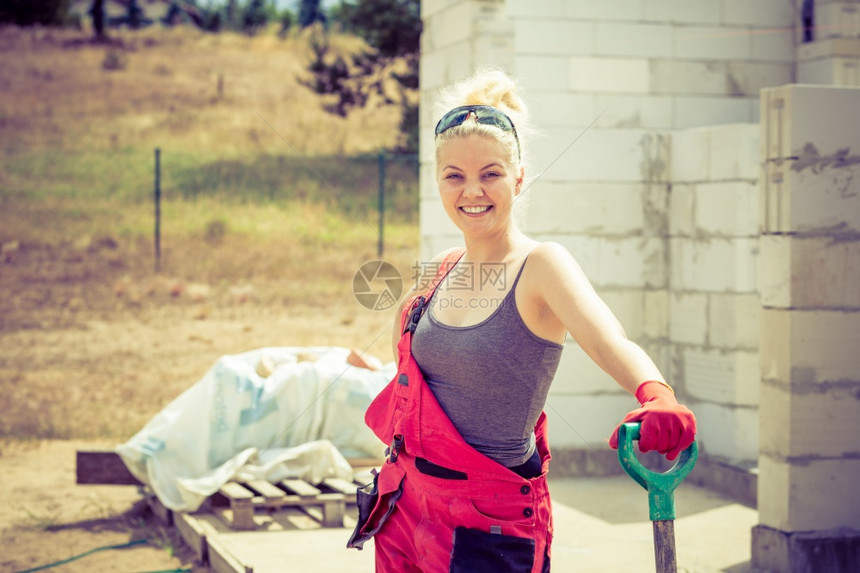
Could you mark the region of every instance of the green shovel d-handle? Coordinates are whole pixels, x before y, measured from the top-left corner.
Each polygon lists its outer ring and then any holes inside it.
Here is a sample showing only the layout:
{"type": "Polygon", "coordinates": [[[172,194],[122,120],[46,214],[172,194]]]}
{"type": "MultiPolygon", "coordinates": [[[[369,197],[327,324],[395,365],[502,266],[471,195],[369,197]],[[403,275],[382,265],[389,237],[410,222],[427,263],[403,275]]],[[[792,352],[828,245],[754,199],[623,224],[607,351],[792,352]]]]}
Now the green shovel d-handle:
{"type": "Polygon", "coordinates": [[[655,472],[647,468],[638,460],[633,449],[633,440],[638,440],[640,436],[640,423],[625,423],[620,426],[618,438],[618,455],[621,465],[628,474],[648,492],[650,521],[675,520],[675,510],[673,492],[681,482],[691,471],[697,459],[698,449],[695,441],[681,453],[674,466],[664,473],[655,472]]]}

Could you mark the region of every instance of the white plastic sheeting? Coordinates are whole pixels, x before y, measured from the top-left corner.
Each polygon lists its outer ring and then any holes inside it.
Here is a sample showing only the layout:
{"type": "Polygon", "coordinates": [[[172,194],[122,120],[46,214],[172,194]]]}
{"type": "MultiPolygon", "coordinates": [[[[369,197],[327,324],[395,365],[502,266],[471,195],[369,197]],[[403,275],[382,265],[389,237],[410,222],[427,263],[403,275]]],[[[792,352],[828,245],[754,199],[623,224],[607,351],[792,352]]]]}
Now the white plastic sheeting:
{"type": "Polygon", "coordinates": [[[176,511],[193,511],[230,479],[264,479],[272,481],[295,477],[316,483],[327,477],[351,478],[353,473],[346,457],[379,457],[384,447],[364,423],[364,413],[370,402],[395,374],[395,365],[390,363],[375,371],[347,364],[350,350],[338,347],[277,347],[221,357],[203,378],[170,403],[117,451],[133,475],[151,488],[165,506],[176,511]]]}

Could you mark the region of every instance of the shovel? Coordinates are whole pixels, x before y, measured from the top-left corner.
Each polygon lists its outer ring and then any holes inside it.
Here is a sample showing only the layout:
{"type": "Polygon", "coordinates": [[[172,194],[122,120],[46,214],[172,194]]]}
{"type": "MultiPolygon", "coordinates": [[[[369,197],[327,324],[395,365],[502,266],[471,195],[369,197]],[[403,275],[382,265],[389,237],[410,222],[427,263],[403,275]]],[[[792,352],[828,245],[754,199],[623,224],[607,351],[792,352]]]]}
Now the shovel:
{"type": "Polygon", "coordinates": [[[620,463],[626,472],[648,492],[650,518],[653,524],[656,568],[657,573],[677,573],[675,550],[674,528],[675,510],[673,492],[685,477],[690,473],[697,459],[698,449],[695,441],[681,453],[674,466],[664,473],[655,472],[645,467],[634,454],[632,441],[640,438],[640,423],[625,423],[620,426],[618,438],[618,455],[620,463]]]}

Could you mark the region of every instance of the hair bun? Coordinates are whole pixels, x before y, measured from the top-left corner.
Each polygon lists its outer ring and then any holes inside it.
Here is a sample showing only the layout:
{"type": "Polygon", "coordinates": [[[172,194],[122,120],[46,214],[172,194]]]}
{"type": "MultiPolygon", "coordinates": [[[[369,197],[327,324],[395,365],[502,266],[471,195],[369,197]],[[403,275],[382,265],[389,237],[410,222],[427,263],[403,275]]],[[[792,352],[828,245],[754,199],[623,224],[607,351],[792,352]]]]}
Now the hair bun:
{"type": "Polygon", "coordinates": [[[486,68],[479,70],[471,76],[461,79],[442,92],[439,102],[440,107],[439,116],[456,107],[464,105],[487,105],[495,107],[510,115],[518,130],[527,122],[527,108],[519,93],[519,89],[516,82],[506,73],[500,69],[486,68]]]}

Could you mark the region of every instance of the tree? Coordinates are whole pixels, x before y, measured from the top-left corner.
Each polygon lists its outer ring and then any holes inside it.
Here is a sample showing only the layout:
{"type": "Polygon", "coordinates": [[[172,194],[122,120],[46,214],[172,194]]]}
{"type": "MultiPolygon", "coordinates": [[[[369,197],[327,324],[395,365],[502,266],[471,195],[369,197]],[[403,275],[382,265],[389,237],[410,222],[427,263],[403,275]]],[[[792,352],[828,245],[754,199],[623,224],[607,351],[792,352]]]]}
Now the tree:
{"type": "Polygon", "coordinates": [[[127,17],[128,26],[133,29],[136,29],[141,27],[143,23],[143,12],[139,6],[137,0],[128,0],[127,17]]]}
{"type": "Polygon", "coordinates": [[[96,39],[100,41],[105,39],[105,21],[104,0],[94,0],[89,11],[93,21],[93,26],[96,39]]]}
{"type": "Polygon", "coordinates": [[[269,17],[269,12],[267,8],[265,0],[250,0],[244,10],[242,17],[244,31],[251,35],[255,34],[258,30],[267,24],[269,17]]]}
{"type": "Polygon", "coordinates": [[[4,0],[0,5],[0,24],[8,23],[20,26],[45,25],[63,25],[68,22],[69,14],[70,0],[4,0]]]}
{"type": "Polygon", "coordinates": [[[299,10],[298,23],[301,28],[305,28],[319,21],[325,25],[327,21],[326,17],[320,6],[320,0],[301,0],[299,10]]]}
{"type": "Polygon", "coordinates": [[[419,0],[363,0],[356,4],[343,1],[331,16],[346,30],[362,37],[369,47],[352,57],[352,65],[348,66],[342,58],[327,58],[328,47],[326,41],[312,38],[312,47],[315,57],[308,67],[314,78],[302,82],[317,93],[336,96],[335,102],[323,105],[327,111],[344,116],[352,109],[366,104],[371,94],[379,95],[384,104],[399,104],[401,108],[400,140],[397,148],[402,151],[415,152],[418,146],[417,104],[410,102],[409,92],[418,88],[418,77],[420,38],[422,29],[419,0]],[[398,87],[395,95],[386,90],[387,78],[394,78],[398,87]],[[406,65],[402,74],[394,71],[400,61],[406,65]]]}

